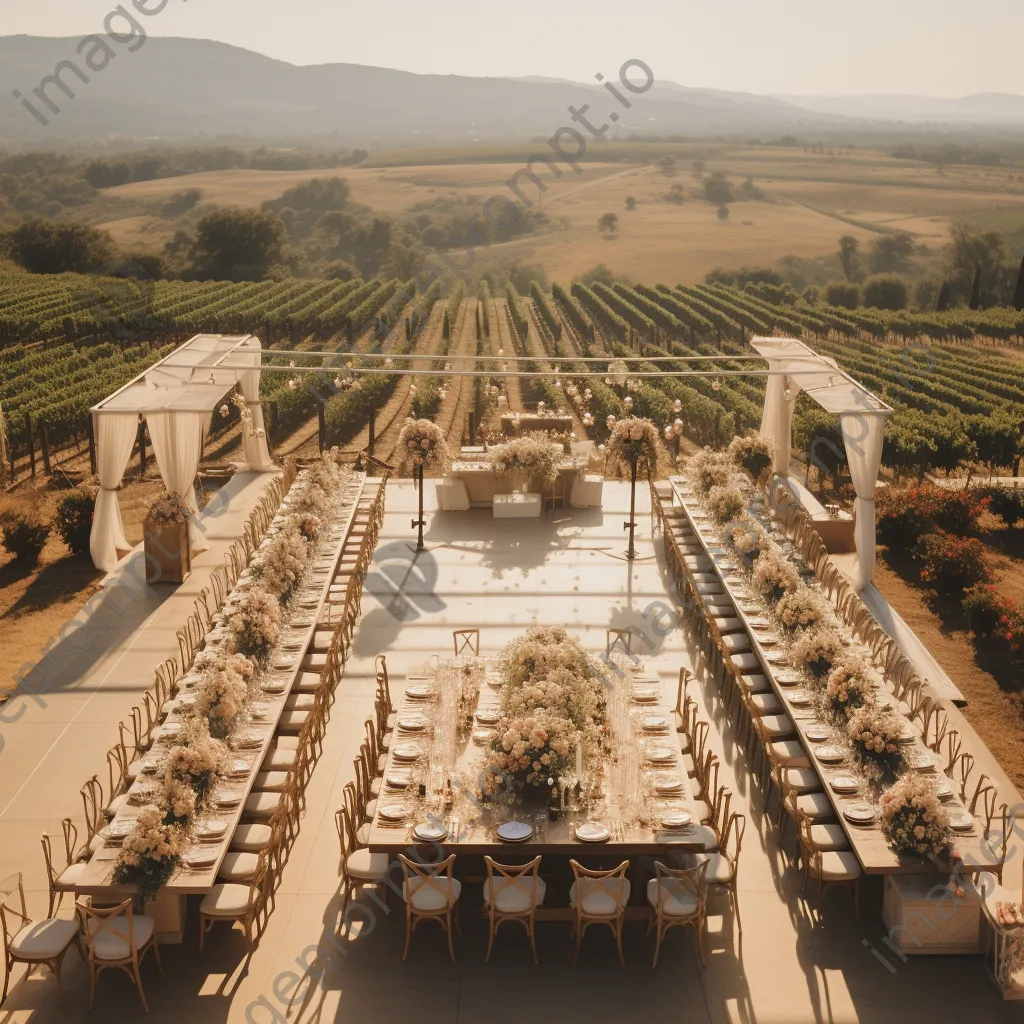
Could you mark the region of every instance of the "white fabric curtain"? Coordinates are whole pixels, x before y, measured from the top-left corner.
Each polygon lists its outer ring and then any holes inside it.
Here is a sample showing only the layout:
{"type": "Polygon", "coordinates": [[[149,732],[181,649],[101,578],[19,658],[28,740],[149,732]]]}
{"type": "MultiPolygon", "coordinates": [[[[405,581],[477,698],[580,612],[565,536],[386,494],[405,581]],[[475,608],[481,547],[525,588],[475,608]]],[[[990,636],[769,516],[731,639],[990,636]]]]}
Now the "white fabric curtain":
{"type": "Polygon", "coordinates": [[[856,495],[855,506],[855,539],[857,558],[854,573],[854,581],[858,592],[872,581],[876,551],[875,489],[882,453],[885,419],[884,415],[857,412],[840,415],[841,427],[852,481],[856,495]]]}
{"type": "Polygon", "coordinates": [[[239,371],[239,382],[251,416],[253,431],[262,432],[253,437],[243,426],[242,437],[243,458],[245,465],[238,468],[253,471],[273,468],[273,463],[271,458],[265,433],[265,426],[262,408],[259,400],[261,349],[259,339],[251,338],[238,352],[239,356],[252,363],[253,369],[239,371]]]}
{"type": "MultiPolygon", "coordinates": [[[[777,372],[767,378],[766,393],[760,435],[774,443],[773,473],[785,477],[789,475],[792,427],[792,405],[785,395],[786,377],[782,374],[777,372]]],[[[780,365],[769,360],[769,371],[779,371],[780,365]]]]}
{"type": "Polygon", "coordinates": [[[90,537],[90,552],[95,567],[109,573],[131,549],[124,535],[117,491],[133,449],[138,429],[138,415],[134,413],[93,414],[94,433],[100,489],[97,495],[90,537]]]}
{"type": "MultiPolygon", "coordinates": [[[[167,491],[182,496],[195,516],[199,511],[194,490],[194,481],[201,456],[203,438],[209,414],[204,412],[156,412],[147,414],[146,418],[157,464],[167,491]]],[[[190,522],[190,535],[193,552],[205,551],[207,548],[193,518],[190,522]]]]}

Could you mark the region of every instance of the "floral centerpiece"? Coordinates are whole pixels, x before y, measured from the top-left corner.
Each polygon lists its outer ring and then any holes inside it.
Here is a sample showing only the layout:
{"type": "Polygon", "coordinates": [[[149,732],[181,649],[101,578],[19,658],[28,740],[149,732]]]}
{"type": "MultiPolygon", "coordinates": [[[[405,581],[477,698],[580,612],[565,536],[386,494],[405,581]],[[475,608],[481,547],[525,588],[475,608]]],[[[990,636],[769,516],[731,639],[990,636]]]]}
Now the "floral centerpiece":
{"type": "Polygon", "coordinates": [[[227,624],[231,634],[230,639],[235,652],[264,663],[280,635],[282,617],[279,603],[275,596],[261,587],[254,587],[248,594],[242,607],[230,617],[227,624]]]}
{"type": "Polygon", "coordinates": [[[235,722],[246,706],[248,699],[248,682],[242,675],[230,668],[225,667],[214,670],[202,678],[196,690],[196,699],[192,707],[193,713],[206,718],[211,736],[217,739],[225,739],[230,733],[235,722]]]}
{"type": "Polygon", "coordinates": [[[188,522],[191,512],[184,498],[176,493],[162,492],[150,507],[146,518],[162,528],[174,525],[182,525],[188,522]]]}
{"type": "Polygon", "coordinates": [[[864,657],[846,652],[841,655],[828,675],[826,683],[826,696],[831,714],[837,721],[844,722],[860,708],[873,702],[876,687],[872,672],[864,657]]]}
{"type": "Polygon", "coordinates": [[[748,472],[755,483],[759,482],[766,471],[771,467],[773,458],[773,447],[770,441],[756,434],[751,434],[744,436],[737,436],[732,439],[728,449],[729,454],[735,464],[748,472]]]}
{"type": "Polygon", "coordinates": [[[446,466],[451,462],[451,456],[443,432],[433,421],[425,419],[407,421],[403,427],[398,440],[398,451],[401,455],[403,464],[410,464],[415,467],[425,467],[439,464],[446,466]]]}
{"type": "Polygon", "coordinates": [[[152,899],[171,878],[179,863],[186,844],[185,832],[180,826],[164,824],[164,811],[154,805],[147,805],[140,809],[132,829],[124,839],[113,869],[113,880],[116,885],[135,885],[143,902],[152,899]]]}
{"type": "Polygon", "coordinates": [[[707,495],[706,505],[708,513],[714,521],[720,524],[728,523],[737,519],[745,509],[746,502],[742,493],[736,487],[715,485],[707,495]]]}
{"type": "Polygon", "coordinates": [[[820,624],[800,633],[790,648],[790,656],[796,664],[807,669],[816,681],[823,679],[831,670],[840,653],[845,650],[841,637],[833,627],[820,624]]]}
{"type": "Polygon", "coordinates": [[[882,794],[880,801],[880,828],[891,849],[898,854],[944,857],[949,853],[951,836],[948,813],[942,804],[932,783],[915,773],[908,773],[882,794]]]}
{"type": "Polygon", "coordinates": [[[636,469],[653,477],[657,470],[659,434],[657,429],[650,419],[637,417],[627,417],[616,422],[608,442],[607,451],[609,459],[615,464],[636,469]]]}
{"type": "Polygon", "coordinates": [[[700,497],[706,496],[713,486],[729,486],[735,474],[735,469],[726,453],[704,448],[690,459],[687,465],[687,475],[696,494],[700,497]]]}
{"type": "Polygon", "coordinates": [[[780,558],[771,547],[762,549],[754,564],[751,582],[754,589],[761,594],[772,604],[776,604],[788,593],[795,592],[800,584],[799,576],[795,568],[789,563],[780,558]]]}
{"type": "Polygon", "coordinates": [[[165,787],[159,798],[164,811],[164,824],[187,826],[195,816],[198,800],[197,794],[190,784],[177,780],[172,780],[170,784],[165,787]]]}
{"type": "Polygon", "coordinates": [[[488,453],[488,459],[497,472],[523,474],[522,479],[527,483],[532,482],[543,487],[550,486],[557,480],[561,453],[543,432],[532,432],[523,436],[512,439],[491,449],[488,453]]]}
{"type": "Polygon", "coordinates": [[[726,544],[749,566],[753,564],[760,555],[763,550],[767,550],[769,543],[767,535],[763,528],[753,520],[740,516],[737,520],[726,524],[723,530],[723,537],[726,544]]]}
{"type": "Polygon", "coordinates": [[[226,762],[228,752],[225,743],[212,737],[204,720],[189,722],[185,729],[184,742],[171,748],[166,761],[164,779],[166,790],[170,791],[175,782],[186,784],[195,791],[198,803],[202,803],[215,783],[217,776],[226,762]]]}
{"type": "Polygon", "coordinates": [[[776,614],[782,627],[792,633],[812,628],[818,624],[831,618],[830,611],[824,599],[810,587],[800,586],[794,591],[785,595],[776,605],[776,614]]]}
{"type": "Polygon", "coordinates": [[[854,712],[846,726],[848,736],[852,742],[856,759],[867,770],[873,770],[884,779],[893,780],[905,769],[905,763],[900,742],[902,723],[901,718],[889,709],[866,704],[854,712]]]}
{"type": "Polygon", "coordinates": [[[262,588],[282,601],[287,602],[297,588],[308,566],[311,546],[295,522],[290,522],[275,534],[265,549],[253,563],[250,571],[253,577],[261,581],[262,588]]]}
{"type": "Polygon", "coordinates": [[[529,715],[513,718],[503,716],[496,729],[496,735],[487,763],[491,779],[488,789],[493,792],[499,791],[504,787],[513,786],[520,789],[527,786],[546,791],[550,785],[554,785],[569,766],[574,754],[574,728],[568,720],[543,709],[539,709],[529,715]]]}
{"type": "Polygon", "coordinates": [[[319,537],[322,526],[322,520],[311,512],[303,515],[297,515],[295,518],[295,526],[298,531],[305,540],[311,543],[315,542],[319,537]]]}

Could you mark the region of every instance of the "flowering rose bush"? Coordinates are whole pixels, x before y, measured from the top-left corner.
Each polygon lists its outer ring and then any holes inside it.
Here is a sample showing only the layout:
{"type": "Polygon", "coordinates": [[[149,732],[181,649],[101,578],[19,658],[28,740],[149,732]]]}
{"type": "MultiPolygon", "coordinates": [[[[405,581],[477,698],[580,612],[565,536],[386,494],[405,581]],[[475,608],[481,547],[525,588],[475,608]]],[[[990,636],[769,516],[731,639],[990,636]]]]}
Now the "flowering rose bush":
{"type": "Polygon", "coordinates": [[[425,419],[407,421],[403,427],[398,440],[398,450],[402,459],[402,463],[425,467],[437,464],[448,465],[452,459],[443,432],[434,422],[425,419]]]}
{"type": "Polygon", "coordinates": [[[962,536],[974,529],[981,514],[988,506],[988,500],[972,489],[953,489],[929,484],[904,489],[886,488],[880,492],[876,501],[877,534],[880,542],[892,548],[911,547],[925,534],[939,529],[962,536]]]}
{"type": "Polygon", "coordinates": [[[854,712],[847,722],[847,734],[853,745],[855,757],[865,769],[872,769],[886,779],[894,779],[906,768],[900,741],[903,722],[899,715],[887,708],[865,705],[854,712]]]}
{"type": "Polygon", "coordinates": [[[980,583],[968,589],[963,597],[963,609],[969,626],[976,635],[1005,647],[1010,657],[1016,660],[1024,657],[1024,611],[1010,598],[1004,596],[994,584],[980,583]]]}
{"type": "Polygon", "coordinates": [[[185,834],[181,826],[164,824],[164,811],[156,805],[141,807],[132,829],[124,839],[113,869],[113,880],[116,885],[135,885],[144,901],[152,899],[171,878],[179,863],[186,844],[185,834]]]}
{"type": "Polygon", "coordinates": [[[840,653],[845,650],[841,639],[834,627],[819,625],[800,633],[790,648],[790,656],[797,665],[807,669],[816,681],[824,678],[831,670],[840,653]]]}
{"type": "Polygon", "coordinates": [[[657,470],[659,432],[649,418],[629,417],[617,421],[608,441],[608,456],[613,465],[630,468],[635,464],[639,472],[653,475],[657,470]]]}
{"type": "Polygon", "coordinates": [[[809,629],[820,622],[833,620],[830,608],[820,594],[808,587],[802,585],[794,591],[786,594],[777,604],[776,613],[783,628],[791,632],[809,629]]]}
{"type": "Polygon", "coordinates": [[[826,685],[826,694],[830,710],[834,718],[844,723],[858,709],[872,703],[875,697],[877,677],[867,661],[862,656],[844,652],[838,658],[827,678],[826,685]]]}
{"type": "Polygon", "coordinates": [[[914,773],[908,773],[882,794],[880,801],[880,828],[891,849],[898,854],[945,856],[949,851],[951,834],[948,814],[931,782],[914,773]]]}
{"type": "Polygon", "coordinates": [[[757,434],[751,434],[746,436],[737,436],[732,439],[728,449],[729,454],[735,464],[745,469],[756,483],[771,466],[773,458],[773,447],[770,441],[757,434]]]}
{"type": "Polygon", "coordinates": [[[734,487],[726,487],[715,485],[709,492],[706,501],[706,508],[711,518],[720,524],[728,523],[738,518],[745,508],[746,502],[742,493],[734,487]]]}
{"type": "Polygon", "coordinates": [[[964,591],[973,585],[991,580],[992,572],[987,562],[984,545],[976,538],[956,536],[941,532],[935,532],[922,536],[915,553],[922,563],[920,572],[922,582],[946,596],[962,596],[964,591]]]}
{"type": "Polygon", "coordinates": [[[770,604],[777,604],[785,595],[796,591],[800,584],[799,576],[795,568],[789,563],[785,561],[771,548],[762,550],[754,565],[751,583],[754,589],[765,597],[770,604]]]}

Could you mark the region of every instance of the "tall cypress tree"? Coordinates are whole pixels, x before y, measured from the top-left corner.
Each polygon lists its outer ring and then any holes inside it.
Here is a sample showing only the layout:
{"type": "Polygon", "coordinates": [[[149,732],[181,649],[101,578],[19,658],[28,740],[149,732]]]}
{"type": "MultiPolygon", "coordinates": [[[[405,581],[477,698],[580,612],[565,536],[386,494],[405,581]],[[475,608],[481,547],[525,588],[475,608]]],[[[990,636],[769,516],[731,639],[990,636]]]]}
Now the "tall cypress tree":
{"type": "Polygon", "coordinates": [[[947,281],[943,281],[939,293],[937,302],[936,311],[943,312],[949,310],[950,300],[950,289],[947,281]]]}
{"type": "Polygon", "coordinates": [[[976,310],[980,308],[981,302],[981,269],[980,265],[976,265],[969,306],[971,310],[976,310]]]}
{"type": "Polygon", "coordinates": [[[1021,264],[1013,297],[1012,303],[1015,309],[1019,311],[1024,310],[1024,257],[1022,257],[1021,264]]]}

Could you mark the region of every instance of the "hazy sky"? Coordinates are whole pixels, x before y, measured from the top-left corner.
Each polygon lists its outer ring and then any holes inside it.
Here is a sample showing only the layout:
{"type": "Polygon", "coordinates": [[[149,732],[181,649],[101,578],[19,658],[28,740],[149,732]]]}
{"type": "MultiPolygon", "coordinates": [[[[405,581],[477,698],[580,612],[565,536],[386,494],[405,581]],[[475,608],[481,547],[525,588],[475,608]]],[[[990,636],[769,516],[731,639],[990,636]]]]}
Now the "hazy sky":
{"type": "MultiPolygon", "coordinates": [[[[499,4],[489,0],[285,0],[168,0],[165,10],[146,20],[151,35],[176,35],[221,40],[297,64],[350,62],[422,72],[479,75],[541,75],[590,81],[595,72],[613,73],[628,57],[645,60],[659,77],[688,85],[756,92],[819,94],[900,92],[953,97],[978,92],[1024,92],[1020,47],[1024,34],[1024,3],[1018,0],[864,0],[841,4],[833,0],[648,0],[644,3],[615,3],[610,0],[521,0],[499,4]]],[[[0,0],[0,34],[78,35],[98,31],[117,0],[0,0]]],[[[144,0],[154,10],[161,0],[144,0]]]]}

